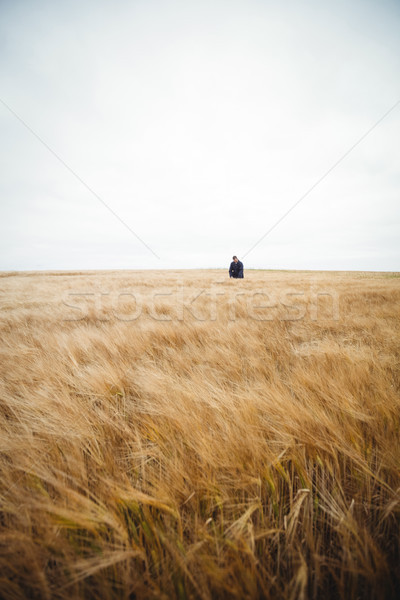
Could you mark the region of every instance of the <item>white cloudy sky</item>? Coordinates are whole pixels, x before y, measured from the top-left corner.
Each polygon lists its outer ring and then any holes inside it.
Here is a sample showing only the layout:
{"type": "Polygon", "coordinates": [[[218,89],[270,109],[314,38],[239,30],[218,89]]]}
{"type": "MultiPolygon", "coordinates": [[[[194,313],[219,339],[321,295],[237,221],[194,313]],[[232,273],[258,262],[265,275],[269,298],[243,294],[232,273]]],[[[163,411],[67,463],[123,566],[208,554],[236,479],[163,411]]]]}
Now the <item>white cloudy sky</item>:
{"type": "Polygon", "coordinates": [[[169,268],[225,267],[236,253],[247,267],[274,268],[400,270],[400,104],[396,106],[302,202],[249,252],[256,242],[400,99],[400,3],[396,0],[115,0],[44,1],[0,0],[0,269],[169,268]],[[120,220],[39,141],[28,127],[113,210],[120,220]]]}

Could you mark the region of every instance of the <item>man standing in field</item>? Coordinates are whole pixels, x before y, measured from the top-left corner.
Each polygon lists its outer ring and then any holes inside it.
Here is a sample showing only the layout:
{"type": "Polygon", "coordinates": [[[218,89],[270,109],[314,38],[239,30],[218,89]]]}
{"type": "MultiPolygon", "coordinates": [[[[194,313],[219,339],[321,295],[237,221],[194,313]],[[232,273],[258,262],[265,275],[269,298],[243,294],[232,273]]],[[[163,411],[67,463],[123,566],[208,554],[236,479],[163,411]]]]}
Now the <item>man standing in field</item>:
{"type": "Polygon", "coordinates": [[[229,270],[229,274],[230,278],[244,278],[243,269],[243,263],[236,257],[238,256],[233,256],[233,262],[231,262],[229,270]]]}

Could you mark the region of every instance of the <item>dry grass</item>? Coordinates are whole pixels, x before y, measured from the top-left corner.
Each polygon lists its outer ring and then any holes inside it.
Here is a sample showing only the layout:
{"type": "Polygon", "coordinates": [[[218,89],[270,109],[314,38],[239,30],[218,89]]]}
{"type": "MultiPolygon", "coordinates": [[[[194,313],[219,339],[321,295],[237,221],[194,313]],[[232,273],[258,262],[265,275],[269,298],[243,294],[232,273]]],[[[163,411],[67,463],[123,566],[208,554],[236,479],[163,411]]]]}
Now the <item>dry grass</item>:
{"type": "Polygon", "coordinates": [[[204,598],[291,598],[394,598],[400,588],[400,444],[399,440],[400,278],[395,274],[345,273],[246,272],[245,280],[228,280],[224,271],[161,272],[3,273],[1,284],[1,517],[0,596],[6,598],[204,598]]]}

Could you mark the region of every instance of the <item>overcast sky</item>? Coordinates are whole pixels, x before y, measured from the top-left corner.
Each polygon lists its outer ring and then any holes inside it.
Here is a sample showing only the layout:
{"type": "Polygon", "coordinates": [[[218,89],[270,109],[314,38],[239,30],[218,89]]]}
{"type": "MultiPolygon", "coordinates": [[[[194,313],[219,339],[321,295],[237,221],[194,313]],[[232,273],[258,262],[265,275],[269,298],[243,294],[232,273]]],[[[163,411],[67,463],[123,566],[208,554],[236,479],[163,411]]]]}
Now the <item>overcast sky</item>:
{"type": "Polygon", "coordinates": [[[226,267],[235,253],[248,268],[400,270],[400,103],[258,244],[263,236],[346,152],[400,100],[400,2],[396,0],[184,0],[46,1],[0,0],[0,237],[2,270],[61,269],[226,267]]]}

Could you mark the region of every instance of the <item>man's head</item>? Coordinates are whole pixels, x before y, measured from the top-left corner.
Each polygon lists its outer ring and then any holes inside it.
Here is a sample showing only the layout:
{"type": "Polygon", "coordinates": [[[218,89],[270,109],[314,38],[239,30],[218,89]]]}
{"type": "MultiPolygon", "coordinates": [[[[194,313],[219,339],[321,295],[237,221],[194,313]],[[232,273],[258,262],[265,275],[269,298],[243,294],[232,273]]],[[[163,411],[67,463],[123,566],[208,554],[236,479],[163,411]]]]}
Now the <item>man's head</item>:
{"type": "Polygon", "coordinates": [[[236,264],[238,261],[237,255],[236,257],[234,254],[233,259],[236,264]]]}

